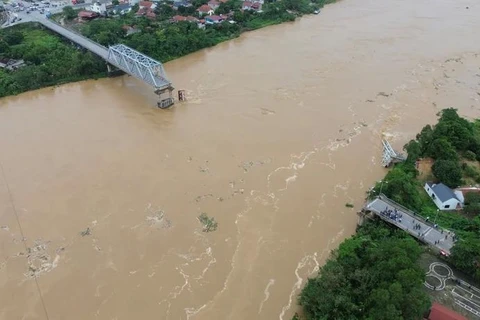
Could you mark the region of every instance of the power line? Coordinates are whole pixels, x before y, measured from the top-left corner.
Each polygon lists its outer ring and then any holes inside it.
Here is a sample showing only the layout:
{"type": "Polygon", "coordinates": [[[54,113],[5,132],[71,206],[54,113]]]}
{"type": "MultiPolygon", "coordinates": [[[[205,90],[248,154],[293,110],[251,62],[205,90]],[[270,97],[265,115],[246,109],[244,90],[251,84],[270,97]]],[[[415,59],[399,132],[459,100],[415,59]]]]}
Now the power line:
{"type": "MultiPolygon", "coordinates": [[[[22,244],[23,242],[25,249],[26,253],[28,249],[25,241],[26,239],[20,221],[13,199],[12,193],[8,183],[4,169],[3,165],[0,161],[0,166],[2,173],[3,178],[5,182],[10,201],[19,229],[22,239],[22,244]]],[[[37,276],[38,275],[34,274],[34,278],[37,289],[38,292],[40,297],[41,303],[45,313],[47,320],[50,320],[45,303],[43,297],[38,281],[37,276]]]]}

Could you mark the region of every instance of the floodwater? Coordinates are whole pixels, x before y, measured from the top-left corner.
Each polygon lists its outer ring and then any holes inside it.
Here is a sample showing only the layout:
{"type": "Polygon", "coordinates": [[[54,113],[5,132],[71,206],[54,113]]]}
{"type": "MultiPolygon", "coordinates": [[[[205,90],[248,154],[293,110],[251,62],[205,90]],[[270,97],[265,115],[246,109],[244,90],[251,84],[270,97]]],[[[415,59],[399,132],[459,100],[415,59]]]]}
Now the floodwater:
{"type": "Polygon", "coordinates": [[[165,68],[177,88],[187,90],[188,101],[166,111],[153,108],[155,96],[149,87],[129,77],[89,81],[50,88],[0,100],[0,253],[0,319],[106,319],[111,320],[136,319],[290,319],[297,310],[296,299],[306,279],[314,274],[340,242],[354,232],[357,219],[355,212],[362,206],[366,189],[385,174],[380,164],[382,135],[398,150],[443,108],[454,106],[465,116],[480,116],[480,40],[480,2],[473,0],[345,0],[324,9],[320,15],[305,17],[296,22],[263,29],[167,64],[165,68]],[[197,217],[204,212],[219,223],[216,231],[205,233],[197,217]]]}

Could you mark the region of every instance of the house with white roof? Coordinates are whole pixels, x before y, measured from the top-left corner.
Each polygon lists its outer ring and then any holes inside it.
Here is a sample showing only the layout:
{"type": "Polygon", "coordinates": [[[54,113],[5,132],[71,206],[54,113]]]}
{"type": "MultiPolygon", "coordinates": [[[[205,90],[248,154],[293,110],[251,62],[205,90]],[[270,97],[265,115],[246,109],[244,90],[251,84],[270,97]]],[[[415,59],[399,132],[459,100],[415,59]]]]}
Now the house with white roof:
{"type": "Polygon", "coordinates": [[[438,209],[444,211],[462,209],[464,201],[463,193],[460,191],[455,191],[451,189],[442,183],[437,184],[430,182],[426,182],[424,188],[427,193],[432,199],[438,209]]]}

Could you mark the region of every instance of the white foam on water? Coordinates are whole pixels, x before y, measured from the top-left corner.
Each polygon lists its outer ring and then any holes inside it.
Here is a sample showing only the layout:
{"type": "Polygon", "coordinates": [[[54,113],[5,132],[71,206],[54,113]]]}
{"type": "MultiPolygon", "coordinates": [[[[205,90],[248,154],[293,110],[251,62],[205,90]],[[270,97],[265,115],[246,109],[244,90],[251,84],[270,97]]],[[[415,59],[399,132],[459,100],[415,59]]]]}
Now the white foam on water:
{"type": "Polygon", "coordinates": [[[270,294],[269,290],[271,286],[275,284],[275,279],[270,279],[264,290],[264,293],[265,297],[261,303],[259,307],[258,315],[259,314],[260,314],[263,308],[264,303],[269,299],[270,295],[270,294]]]}
{"type": "Polygon", "coordinates": [[[308,276],[312,276],[313,274],[317,273],[320,267],[319,260],[323,259],[324,256],[330,252],[330,247],[335,245],[338,241],[338,240],[342,238],[344,233],[343,227],[337,234],[337,235],[330,240],[327,245],[321,253],[319,257],[318,256],[317,251],[310,255],[306,255],[298,262],[294,272],[296,278],[296,282],[294,284],[290,293],[288,302],[282,309],[279,315],[279,320],[284,320],[285,313],[290,309],[295,296],[297,295],[303,283],[303,278],[299,274],[300,270],[307,266],[309,262],[313,262],[314,266],[312,270],[308,272],[308,276]]]}

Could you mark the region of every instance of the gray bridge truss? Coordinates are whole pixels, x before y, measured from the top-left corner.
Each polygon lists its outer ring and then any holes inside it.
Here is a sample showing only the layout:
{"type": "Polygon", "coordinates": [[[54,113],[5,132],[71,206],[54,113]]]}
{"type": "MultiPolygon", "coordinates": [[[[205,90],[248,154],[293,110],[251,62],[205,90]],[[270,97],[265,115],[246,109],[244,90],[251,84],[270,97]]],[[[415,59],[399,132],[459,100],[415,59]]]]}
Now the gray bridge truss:
{"type": "Polygon", "coordinates": [[[108,47],[108,55],[106,61],[129,74],[132,75],[156,88],[156,90],[165,90],[171,88],[171,82],[167,79],[165,71],[161,63],[123,44],[108,47]]]}
{"type": "Polygon", "coordinates": [[[383,147],[382,166],[387,167],[388,167],[393,163],[401,162],[406,160],[406,156],[402,154],[395,151],[387,140],[382,140],[383,147]]]}
{"type": "MultiPolygon", "coordinates": [[[[82,47],[92,52],[100,57],[110,64],[130,75],[131,75],[154,87],[155,91],[159,95],[167,90],[171,92],[173,89],[172,84],[167,77],[164,69],[162,63],[151,58],[141,53],[122,44],[111,46],[107,48],[77,33],[67,29],[60,25],[50,20],[40,17],[35,17],[31,16],[30,19],[39,23],[51,30],[59,34],[82,47]]],[[[173,98],[163,99],[163,106],[173,104],[173,98]]]]}

